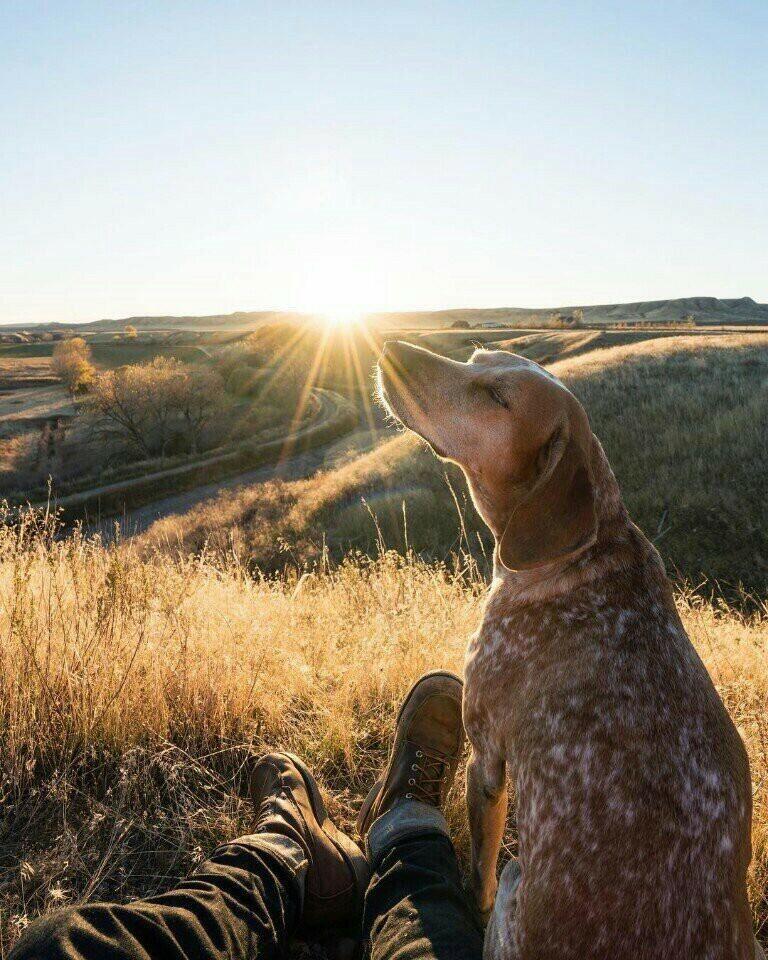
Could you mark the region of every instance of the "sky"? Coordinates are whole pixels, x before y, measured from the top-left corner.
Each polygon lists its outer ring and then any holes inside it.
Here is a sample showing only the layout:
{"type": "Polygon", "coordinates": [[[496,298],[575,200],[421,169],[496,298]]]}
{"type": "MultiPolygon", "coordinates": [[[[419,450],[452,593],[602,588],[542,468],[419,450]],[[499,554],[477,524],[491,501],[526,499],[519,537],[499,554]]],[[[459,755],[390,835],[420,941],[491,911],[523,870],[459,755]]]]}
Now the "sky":
{"type": "Polygon", "coordinates": [[[762,0],[639,2],[400,2],[100,0],[96,2],[0,0],[0,323],[69,322],[136,315],[206,314],[265,309],[340,312],[482,306],[553,306],[709,295],[768,299],[768,3],[762,0]]]}

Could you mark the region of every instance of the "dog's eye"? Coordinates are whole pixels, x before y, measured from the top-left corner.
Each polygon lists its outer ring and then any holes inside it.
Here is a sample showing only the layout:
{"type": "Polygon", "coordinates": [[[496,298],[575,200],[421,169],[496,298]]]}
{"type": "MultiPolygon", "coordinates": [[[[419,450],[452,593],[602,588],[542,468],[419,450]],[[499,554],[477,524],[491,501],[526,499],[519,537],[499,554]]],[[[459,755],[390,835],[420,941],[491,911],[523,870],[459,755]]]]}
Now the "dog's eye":
{"type": "Polygon", "coordinates": [[[487,386],[486,391],[489,397],[498,405],[506,409],[508,408],[508,404],[506,400],[496,388],[492,386],[487,386]]]}

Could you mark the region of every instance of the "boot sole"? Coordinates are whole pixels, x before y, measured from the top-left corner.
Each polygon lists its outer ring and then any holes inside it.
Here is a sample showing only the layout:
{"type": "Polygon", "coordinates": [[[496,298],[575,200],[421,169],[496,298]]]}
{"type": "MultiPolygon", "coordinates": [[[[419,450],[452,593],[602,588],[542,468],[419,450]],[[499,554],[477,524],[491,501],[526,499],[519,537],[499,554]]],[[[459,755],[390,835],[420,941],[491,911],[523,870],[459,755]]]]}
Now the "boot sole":
{"type": "Polygon", "coordinates": [[[364,854],[354,842],[335,826],[329,816],[323,799],[315,780],[306,764],[297,756],[287,751],[278,751],[283,756],[289,758],[299,771],[308,793],[314,815],[320,828],[332,842],[344,859],[351,871],[355,896],[355,910],[358,914],[362,909],[364,898],[370,878],[370,869],[364,854]]]}
{"type": "MultiPolygon", "coordinates": [[[[390,774],[392,765],[398,749],[402,741],[402,735],[397,733],[391,749],[388,763],[384,773],[377,781],[371,789],[364,800],[357,817],[356,826],[358,836],[364,838],[370,825],[366,821],[386,781],[390,774]]],[[[396,718],[396,730],[404,713],[417,689],[425,680],[435,677],[442,677],[459,681],[463,691],[463,682],[460,677],[450,671],[442,670],[435,670],[424,675],[415,682],[401,705],[396,718]]]]}

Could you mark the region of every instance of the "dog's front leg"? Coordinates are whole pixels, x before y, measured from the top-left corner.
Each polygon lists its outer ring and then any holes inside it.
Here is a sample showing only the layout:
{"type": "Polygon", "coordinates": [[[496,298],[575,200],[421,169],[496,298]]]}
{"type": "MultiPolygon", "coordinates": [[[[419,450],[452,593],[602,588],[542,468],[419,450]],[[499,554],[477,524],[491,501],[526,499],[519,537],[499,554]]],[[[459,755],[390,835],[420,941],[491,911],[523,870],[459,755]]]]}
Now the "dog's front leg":
{"type": "Polygon", "coordinates": [[[467,801],[471,843],[471,883],[478,907],[486,920],[493,908],[497,888],[496,867],[507,813],[506,764],[503,757],[490,752],[480,751],[474,747],[467,769],[467,801]]]}

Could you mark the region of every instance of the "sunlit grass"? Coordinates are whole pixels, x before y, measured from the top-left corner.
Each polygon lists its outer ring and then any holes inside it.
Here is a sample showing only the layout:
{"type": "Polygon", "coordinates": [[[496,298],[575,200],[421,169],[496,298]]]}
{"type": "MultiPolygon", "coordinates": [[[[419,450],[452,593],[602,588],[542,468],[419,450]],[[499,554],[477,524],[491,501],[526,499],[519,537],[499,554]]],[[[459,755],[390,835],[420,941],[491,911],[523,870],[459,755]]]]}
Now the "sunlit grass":
{"type": "MultiPolygon", "coordinates": [[[[347,829],[385,756],[399,700],[416,676],[433,667],[461,670],[465,643],[480,621],[485,586],[470,563],[435,565],[385,552],[377,559],[354,558],[335,566],[323,561],[313,572],[252,580],[234,557],[214,565],[204,558],[142,558],[129,545],[115,548],[6,528],[0,532],[0,729],[0,784],[5,826],[0,853],[0,956],[4,956],[24,925],[42,911],[78,899],[130,898],[166,889],[218,842],[250,831],[253,810],[243,795],[250,757],[272,748],[290,749],[305,757],[330,795],[331,814],[347,829]]],[[[743,736],[751,759],[754,788],[754,862],[750,875],[750,894],[757,924],[768,916],[768,627],[759,613],[751,617],[680,594],[677,601],[683,620],[743,736]]],[[[451,827],[463,856],[466,850],[466,819],[458,790],[450,811],[451,827]]]]}

